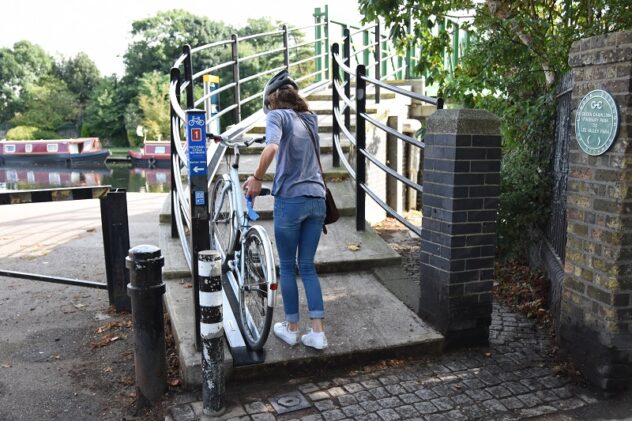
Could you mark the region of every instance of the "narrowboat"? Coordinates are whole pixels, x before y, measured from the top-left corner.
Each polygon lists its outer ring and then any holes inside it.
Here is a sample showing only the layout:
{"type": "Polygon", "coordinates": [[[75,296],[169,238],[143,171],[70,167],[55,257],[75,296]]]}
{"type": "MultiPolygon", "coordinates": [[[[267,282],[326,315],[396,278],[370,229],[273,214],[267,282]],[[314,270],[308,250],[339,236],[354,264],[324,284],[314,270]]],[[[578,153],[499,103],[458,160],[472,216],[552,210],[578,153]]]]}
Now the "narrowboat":
{"type": "Polygon", "coordinates": [[[39,140],[0,140],[0,166],[11,165],[56,166],[74,167],[103,165],[110,152],[101,148],[100,140],[94,136],[90,138],[39,140]]]}
{"type": "Polygon", "coordinates": [[[171,160],[171,146],[170,141],[145,140],[142,149],[128,151],[128,158],[131,162],[133,167],[156,168],[169,168],[171,160]]]}

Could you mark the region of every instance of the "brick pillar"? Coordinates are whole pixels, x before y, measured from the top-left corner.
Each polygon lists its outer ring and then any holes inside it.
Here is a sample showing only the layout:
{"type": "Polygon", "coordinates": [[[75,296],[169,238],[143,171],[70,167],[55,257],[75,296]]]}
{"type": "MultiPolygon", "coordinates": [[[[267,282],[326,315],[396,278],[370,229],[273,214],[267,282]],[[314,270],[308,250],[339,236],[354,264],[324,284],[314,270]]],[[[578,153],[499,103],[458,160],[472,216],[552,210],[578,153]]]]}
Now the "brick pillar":
{"type": "Polygon", "coordinates": [[[484,110],[439,110],[428,119],[428,133],[425,138],[421,262],[421,284],[420,315],[442,332],[446,338],[447,345],[474,345],[487,343],[492,311],[492,290],[494,278],[497,209],[500,190],[500,167],[501,151],[500,120],[494,115],[484,110]]]}
{"type": "Polygon", "coordinates": [[[561,315],[558,331],[561,344],[571,355],[584,375],[596,385],[606,390],[616,390],[632,385],[632,145],[629,126],[632,121],[630,112],[632,77],[632,30],[579,40],[572,45],[569,60],[573,74],[571,134],[569,145],[569,169],[567,207],[568,228],[564,280],[562,292],[561,315]],[[610,149],[600,156],[589,156],[579,147],[575,134],[575,111],[583,96],[593,89],[601,89],[609,92],[614,98],[619,110],[619,133],[610,149]]]}

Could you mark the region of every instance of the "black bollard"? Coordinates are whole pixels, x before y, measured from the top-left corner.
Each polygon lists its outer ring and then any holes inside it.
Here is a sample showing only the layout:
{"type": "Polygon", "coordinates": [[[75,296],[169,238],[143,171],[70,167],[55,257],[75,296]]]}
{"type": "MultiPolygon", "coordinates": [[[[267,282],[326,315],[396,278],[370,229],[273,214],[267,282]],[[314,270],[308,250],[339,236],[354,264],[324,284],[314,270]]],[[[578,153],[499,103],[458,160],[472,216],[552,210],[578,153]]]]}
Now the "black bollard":
{"type": "Polygon", "coordinates": [[[200,330],[202,346],[202,388],[203,414],[210,416],[219,416],[225,411],[223,399],[225,388],[225,380],[223,366],[224,356],[222,311],[223,305],[221,256],[218,251],[205,250],[198,253],[198,274],[200,313],[200,330]]]}
{"type": "Polygon", "coordinates": [[[162,268],[164,264],[164,260],[158,247],[151,245],[139,245],[129,250],[126,265],[130,272],[130,282],[127,287],[131,302],[135,344],[135,377],[137,397],[140,406],[144,406],[160,398],[167,388],[167,371],[164,318],[162,297],[166,289],[165,285],[162,280],[162,268]]]}
{"type": "Polygon", "coordinates": [[[130,298],[126,292],[126,287],[129,281],[128,273],[125,267],[125,251],[130,249],[127,203],[125,190],[121,189],[112,190],[104,197],[100,199],[100,204],[103,236],[104,252],[109,303],[115,307],[116,311],[131,311],[130,298]]]}

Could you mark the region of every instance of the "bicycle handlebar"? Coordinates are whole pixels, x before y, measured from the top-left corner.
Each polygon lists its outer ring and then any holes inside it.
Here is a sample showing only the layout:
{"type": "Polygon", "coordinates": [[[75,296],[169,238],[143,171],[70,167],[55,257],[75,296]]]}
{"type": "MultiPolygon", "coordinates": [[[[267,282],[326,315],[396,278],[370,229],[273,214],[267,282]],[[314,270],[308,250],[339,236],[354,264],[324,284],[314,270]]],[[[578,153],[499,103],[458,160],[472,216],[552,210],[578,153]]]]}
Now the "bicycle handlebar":
{"type": "Polygon", "coordinates": [[[247,139],[243,141],[231,140],[233,141],[227,139],[220,135],[215,135],[211,133],[207,133],[207,139],[212,140],[217,143],[220,143],[228,147],[248,147],[254,143],[264,143],[266,138],[264,136],[247,139]]]}

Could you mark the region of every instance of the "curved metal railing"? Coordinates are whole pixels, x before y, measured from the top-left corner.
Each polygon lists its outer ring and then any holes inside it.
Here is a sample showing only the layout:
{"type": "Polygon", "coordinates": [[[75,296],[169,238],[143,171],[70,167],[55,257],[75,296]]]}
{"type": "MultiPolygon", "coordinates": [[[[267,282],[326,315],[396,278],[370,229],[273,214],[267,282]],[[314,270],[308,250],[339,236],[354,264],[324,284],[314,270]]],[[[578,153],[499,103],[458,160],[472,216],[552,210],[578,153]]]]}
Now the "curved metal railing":
{"type": "MultiPolygon", "coordinates": [[[[232,35],[230,40],[223,40],[192,48],[186,44],[171,70],[169,97],[171,107],[172,157],[172,192],[171,197],[172,237],[179,237],[188,266],[192,269],[193,227],[191,200],[188,183],[183,182],[188,178],[188,161],[184,138],[186,110],[200,107],[206,111],[206,129],[212,131],[223,125],[231,124],[231,128],[220,133],[230,140],[239,138],[264,116],[257,103],[261,102],[263,85],[270,75],[282,69],[288,69],[301,88],[303,96],[330,86],[333,90],[334,141],[333,156],[334,166],[339,166],[344,153],[340,143],[341,134],[360,152],[355,169],[346,158],[341,161],[358,185],[358,229],[364,229],[364,193],[375,199],[388,213],[418,232],[369,190],[364,181],[364,167],[357,167],[368,159],[390,176],[419,191],[422,187],[412,180],[405,181],[383,164],[379,163],[364,148],[364,134],[359,132],[359,126],[368,123],[417,147],[423,147],[422,143],[409,136],[395,132],[366,113],[358,105],[365,104],[366,98],[358,96],[359,86],[373,85],[377,104],[383,89],[418,100],[439,105],[442,101],[412,93],[388,84],[384,80],[404,77],[404,73],[410,74],[410,66],[398,56],[394,46],[383,32],[379,22],[361,27],[354,27],[329,20],[327,15],[315,14],[316,24],[298,28],[285,26],[266,32],[244,36],[232,35]],[[211,88],[207,78],[219,73],[225,76],[222,85],[211,88]],[[355,135],[351,133],[351,112],[355,113],[358,121],[355,135]],[[221,110],[212,106],[221,97],[226,100],[221,110]],[[332,26],[341,26],[341,36],[332,36],[332,26]],[[329,54],[330,39],[340,39],[342,52],[338,43],[334,43],[329,54]],[[314,38],[307,38],[304,31],[313,29],[314,38]],[[194,64],[198,61],[206,64],[195,70],[194,64]],[[212,62],[218,57],[226,57],[223,62],[212,62]],[[264,50],[256,47],[261,44],[269,45],[264,50]],[[357,85],[352,94],[352,79],[357,85]],[[255,73],[254,68],[264,69],[255,73]],[[258,66],[248,65],[256,61],[258,66]]],[[[206,161],[209,185],[213,178],[226,149],[211,142],[208,146],[206,161]]]]}
{"type": "MultiPolygon", "coordinates": [[[[374,86],[377,103],[379,99],[379,88],[385,89],[397,95],[434,105],[439,109],[443,108],[443,100],[414,93],[380,80],[381,63],[377,60],[378,66],[373,67],[377,76],[372,77],[367,74],[367,65],[358,63],[355,72],[349,65],[349,56],[341,55],[339,44],[335,43],[331,47],[332,55],[333,123],[334,167],[342,164],[356,182],[356,230],[365,230],[365,196],[367,195],[390,215],[396,219],[417,235],[421,237],[421,228],[412,224],[391,207],[370,188],[366,181],[366,160],[385,173],[386,177],[391,177],[420,193],[423,193],[423,186],[397,172],[366,149],[366,123],[417,148],[424,148],[424,143],[384,124],[366,112],[367,84],[374,86]],[[354,146],[357,153],[355,159],[355,168],[344,154],[341,145],[341,133],[354,146]],[[356,120],[355,135],[350,132],[350,112],[355,112],[356,120]],[[355,92],[352,97],[349,89],[352,81],[355,82],[355,92]]],[[[388,78],[390,74],[385,74],[382,79],[388,78]]],[[[360,29],[358,33],[367,29],[360,29]]]]}

